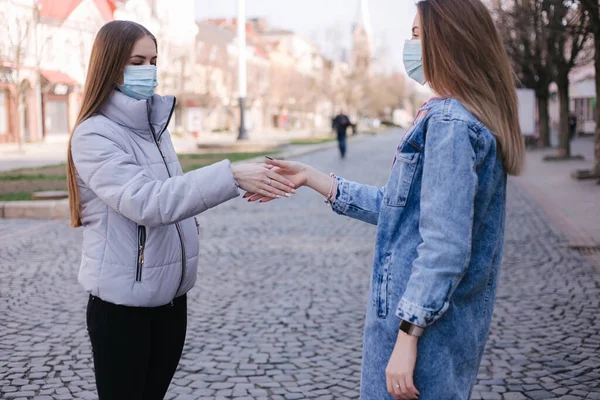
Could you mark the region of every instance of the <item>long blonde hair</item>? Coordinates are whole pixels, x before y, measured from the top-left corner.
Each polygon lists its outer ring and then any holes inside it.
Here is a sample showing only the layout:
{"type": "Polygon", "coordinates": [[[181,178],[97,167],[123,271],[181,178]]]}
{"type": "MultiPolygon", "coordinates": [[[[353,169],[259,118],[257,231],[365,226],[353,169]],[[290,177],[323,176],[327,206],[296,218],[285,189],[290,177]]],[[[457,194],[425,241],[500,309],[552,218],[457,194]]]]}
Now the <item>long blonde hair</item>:
{"type": "Polygon", "coordinates": [[[501,151],[505,171],[512,175],[518,175],[523,171],[525,148],[518,117],[518,103],[514,75],[505,48],[488,10],[480,0],[422,0],[417,5],[421,21],[421,30],[423,50],[423,67],[426,79],[435,92],[458,100],[494,133],[501,151]]]}
{"type": "Polygon", "coordinates": [[[71,151],[71,141],[73,133],[77,126],[95,114],[109,97],[115,88],[115,84],[122,81],[124,68],[127,64],[134,46],[137,41],[143,37],[150,36],[156,44],[156,39],[146,28],[139,24],[129,21],[113,21],[104,25],[99,31],[94,42],[90,58],[89,69],[86,79],[83,95],[82,105],[68,144],[67,165],[67,179],[69,195],[71,227],[81,227],[81,210],[80,199],[76,176],[76,172],[71,151]]]}

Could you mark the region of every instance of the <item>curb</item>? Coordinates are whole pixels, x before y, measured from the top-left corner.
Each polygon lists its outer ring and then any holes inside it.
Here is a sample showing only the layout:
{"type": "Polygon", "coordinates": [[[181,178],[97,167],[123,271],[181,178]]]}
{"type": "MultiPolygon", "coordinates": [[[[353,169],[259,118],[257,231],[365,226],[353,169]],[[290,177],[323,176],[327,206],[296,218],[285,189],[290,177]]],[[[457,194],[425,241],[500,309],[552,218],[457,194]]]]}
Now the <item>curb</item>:
{"type": "Polygon", "coordinates": [[[570,249],[577,250],[583,255],[600,271],[600,252],[595,250],[600,248],[600,243],[598,243],[588,234],[584,231],[570,218],[560,209],[557,204],[553,201],[541,190],[534,185],[524,183],[522,179],[516,177],[511,180],[516,186],[532,198],[540,207],[552,225],[566,237],[570,249]]]}
{"type": "MultiPolygon", "coordinates": [[[[300,147],[294,150],[285,151],[280,153],[277,158],[282,160],[299,157],[305,155],[338,147],[336,140],[328,142],[314,145],[300,145],[300,147]]],[[[349,138],[349,142],[359,142],[370,139],[382,134],[387,134],[383,132],[376,135],[362,135],[360,134],[355,137],[349,138]]],[[[235,162],[233,164],[248,162],[259,162],[264,161],[264,157],[256,157],[256,158],[235,162]]]]}
{"type": "MultiPolygon", "coordinates": [[[[63,200],[41,200],[0,202],[0,219],[66,219],[70,218],[69,202],[67,198],[63,200]]],[[[337,142],[334,141],[321,144],[301,146],[301,148],[282,152],[279,156],[280,159],[284,159],[293,158],[308,154],[333,148],[337,146],[337,142]]],[[[378,135],[360,135],[350,139],[353,142],[363,141],[378,135]]],[[[257,157],[257,158],[234,162],[236,164],[246,162],[259,162],[264,161],[263,157],[257,157]]]]}
{"type": "Polygon", "coordinates": [[[0,218],[11,219],[67,219],[70,214],[68,198],[63,200],[45,200],[23,201],[0,202],[0,218]]]}

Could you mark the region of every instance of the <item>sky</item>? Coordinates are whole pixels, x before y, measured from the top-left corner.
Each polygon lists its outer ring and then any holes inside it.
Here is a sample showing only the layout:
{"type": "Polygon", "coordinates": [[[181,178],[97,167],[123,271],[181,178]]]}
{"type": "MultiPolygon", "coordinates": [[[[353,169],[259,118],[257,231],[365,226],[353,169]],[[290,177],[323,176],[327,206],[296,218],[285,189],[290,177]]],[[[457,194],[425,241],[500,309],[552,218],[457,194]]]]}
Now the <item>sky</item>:
{"type": "MultiPolygon", "coordinates": [[[[319,45],[326,55],[339,59],[342,54],[340,47],[349,52],[351,41],[351,28],[358,19],[360,0],[246,0],[247,17],[266,17],[269,21],[270,26],[292,30],[319,45]]],[[[410,33],[416,10],[413,0],[368,0],[377,68],[402,71],[402,50],[404,41],[410,38],[410,33]]],[[[196,19],[219,18],[233,18],[236,14],[237,0],[196,0],[196,19]]]]}

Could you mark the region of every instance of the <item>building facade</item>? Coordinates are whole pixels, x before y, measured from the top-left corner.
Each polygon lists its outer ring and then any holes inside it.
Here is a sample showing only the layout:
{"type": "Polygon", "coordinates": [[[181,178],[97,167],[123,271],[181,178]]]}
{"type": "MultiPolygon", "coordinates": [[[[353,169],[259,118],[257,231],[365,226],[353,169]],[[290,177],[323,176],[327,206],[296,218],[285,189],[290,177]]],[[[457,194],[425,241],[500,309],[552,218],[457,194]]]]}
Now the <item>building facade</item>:
{"type": "Polygon", "coordinates": [[[71,1],[47,0],[0,0],[0,18],[7,23],[0,27],[0,70],[0,143],[64,140],[72,129],[78,113],[89,55],[97,30],[113,18],[114,4],[108,0],[75,0],[71,1]]]}
{"type": "MultiPolygon", "coordinates": [[[[591,63],[574,68],[569,75],[570,84],[569,88],[570,110],[577,119],[577,131],[579,134],[590,135],[594,134],[596,129],[597,121],[595,121],[595,107],[597,107],[597,103],[595,83],[595,68],[593,63],[591,63]]],[[[558,128],[560,121],[560,105],[558,99],[557,87],[554,83],[550,85],[551,98],[549,106],[550,122],[553,127],[558,128]]]]}
{"type": "Polygon", "coordinates": [[[371,71],[371,66],[373,55],[373,49],[372,34],[369,9],[368,4],[368,0],[360,0],[359,11],[357,21],[352,33],[352,69],[358,74],[369,74],[371,71]]]}
{"type": "MultiPolygon", "coordinates": [[[[135,21],[145,26],[156,36],[158,44],[158,93],[175,95],[178,101],[170,127],[172,133],[200,135],[207,132],[236,131],[239,119],[237,20],[231,19],[195,20],[195,0],[177,0],[177,6],[166,0],[0,0],[0,16],[6,23],[0,27],[0,143],[65,140],[73,129],[79,109],[93,41],[101,26],[114,19],[135,21]]],[[[361,93],[352,77],[369,76],[373,52],[367,0],[361,0],[357,22],[353,30],[352,59],[348,62],[327,59],[315,44],[293,32],[270,27],[268,21],[262,18],[250,18],[246,25],[247,87],[247,129],[251,132],[297,129],[325,131],[329,129],[333,115],[341,109],[356,112],[361,93]]]]}
{"type": "Polygon", "coordinates": [[[570,97],[571,101],[571,108],[577,118],[577,124],[579,133],[594,135],[596,127],[598,121],[595,120],[595,109],[597,105],[595,82],[595,68],[593,64],[589,64],[575,69],[571,77],[570,97]]]}

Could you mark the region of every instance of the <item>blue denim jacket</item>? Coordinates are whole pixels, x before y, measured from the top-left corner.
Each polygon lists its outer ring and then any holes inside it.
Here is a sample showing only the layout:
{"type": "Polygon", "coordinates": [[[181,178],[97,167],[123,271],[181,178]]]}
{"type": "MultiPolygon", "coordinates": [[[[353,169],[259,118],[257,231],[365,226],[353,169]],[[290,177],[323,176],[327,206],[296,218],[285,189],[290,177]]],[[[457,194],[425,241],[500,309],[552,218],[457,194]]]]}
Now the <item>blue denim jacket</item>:
{"type": "Polygon", "coordinates": [[[503,243],[505,211],[506,176],[502,163],[500,150],[493,134],[455,99],[433,99],[421,108],[415,122],[399,144],[387,186],[380,188],[355,183],[339,178],[337,200],[331,205],[335,212],[378,226],[370,296],[365,326],[361,399],[393,399],[386,391],[385,370],[396,340],[399,322],[403,319],[427,328],[418,345],[419,351],[414,378],[422,400],[468,399],[475,381],[490,325],[503,243]]]}

